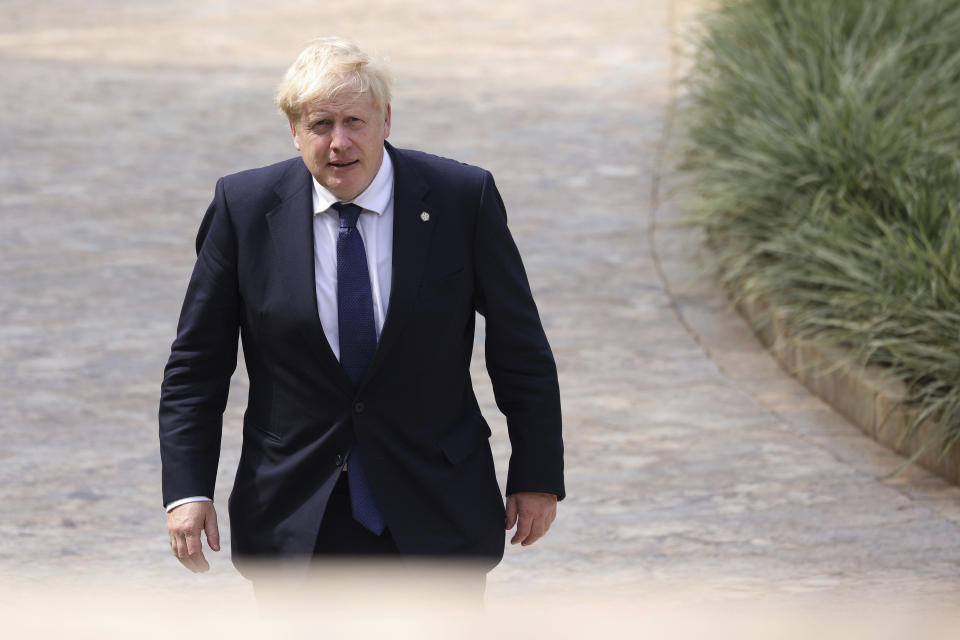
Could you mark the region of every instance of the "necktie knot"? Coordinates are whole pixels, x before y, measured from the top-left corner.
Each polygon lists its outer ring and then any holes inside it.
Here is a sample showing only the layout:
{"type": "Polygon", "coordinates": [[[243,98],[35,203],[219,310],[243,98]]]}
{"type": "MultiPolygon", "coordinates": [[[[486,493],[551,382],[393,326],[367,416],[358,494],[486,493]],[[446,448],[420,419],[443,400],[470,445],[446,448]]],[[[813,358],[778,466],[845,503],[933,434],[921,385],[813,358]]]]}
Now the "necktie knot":
{"type": "Polygon", "coordinates": [[[362,211],[361,207],[352,203],[335,202],[332,206],[339,214],[340,228],[355,228],[359,217],[362,211]]]}

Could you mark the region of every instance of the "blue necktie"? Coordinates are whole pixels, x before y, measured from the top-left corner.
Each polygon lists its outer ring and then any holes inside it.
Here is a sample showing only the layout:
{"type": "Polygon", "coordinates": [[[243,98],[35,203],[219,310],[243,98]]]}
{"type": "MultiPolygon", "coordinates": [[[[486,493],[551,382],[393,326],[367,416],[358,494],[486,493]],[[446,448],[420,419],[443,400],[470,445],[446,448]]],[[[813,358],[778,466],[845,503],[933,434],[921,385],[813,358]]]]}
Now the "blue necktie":
{"type": "MultiPolygon", "coordinates": [[[[340,363],[355,387],[359,386],[373,357],[377,344],[371,289],[364,244],[356,225],[362,209],[358,205],[337,202],[331,206],[339,213],[340,227],[337,243],[337,287],[340,363]]],[[[381,535],[385,528],[385,521],[375,502],[367,480],[358,443],[355,443],[349,455],[348,477],[353,518],[376,535],[381,535]]]]}

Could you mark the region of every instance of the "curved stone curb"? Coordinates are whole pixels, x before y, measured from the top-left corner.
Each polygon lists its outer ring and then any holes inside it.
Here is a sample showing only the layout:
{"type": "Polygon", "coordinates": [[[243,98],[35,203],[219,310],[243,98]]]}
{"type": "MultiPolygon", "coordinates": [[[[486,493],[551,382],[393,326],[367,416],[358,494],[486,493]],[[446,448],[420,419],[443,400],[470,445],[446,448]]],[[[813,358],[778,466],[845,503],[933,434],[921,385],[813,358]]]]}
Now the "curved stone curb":
{"type": "Polygon", "coordinates": [[[940,441],[934,420],[926,419],[910,434],[910,426],[918,414],[902,404],[907,392],[905,386],[880,367],[856,364],[848,352],[840,348],[820,345],[793,335],[789,330],[782,311],[771,307],[768,301],[739,302],[736,307],[763,343],[786,370],[870,437],[903,455],[914,459],[918,464],[955,484],[960,484],[960,449],[953,447],[943,455],[935,444],[940,441]]]}

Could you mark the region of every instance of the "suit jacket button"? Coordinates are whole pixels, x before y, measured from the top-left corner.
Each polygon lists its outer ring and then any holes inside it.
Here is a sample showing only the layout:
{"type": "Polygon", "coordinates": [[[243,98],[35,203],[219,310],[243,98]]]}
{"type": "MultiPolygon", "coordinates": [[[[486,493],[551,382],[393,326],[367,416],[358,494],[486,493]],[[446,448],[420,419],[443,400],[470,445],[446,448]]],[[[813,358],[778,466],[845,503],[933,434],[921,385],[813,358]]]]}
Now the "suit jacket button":
{"type": "Polygon", "coordinates": [[[340,467],[338,466],[342,466],[343,462],[343,457],[341,454],[337,454],[335,457],[334,461],[334,465],[340,467]]]}
{"type": "Polygon", "coordinates": [[[359,413],[363,413],[365,407],[363,402],[356,402],[354,406],[354,411],[359,414],[359,413]]]}

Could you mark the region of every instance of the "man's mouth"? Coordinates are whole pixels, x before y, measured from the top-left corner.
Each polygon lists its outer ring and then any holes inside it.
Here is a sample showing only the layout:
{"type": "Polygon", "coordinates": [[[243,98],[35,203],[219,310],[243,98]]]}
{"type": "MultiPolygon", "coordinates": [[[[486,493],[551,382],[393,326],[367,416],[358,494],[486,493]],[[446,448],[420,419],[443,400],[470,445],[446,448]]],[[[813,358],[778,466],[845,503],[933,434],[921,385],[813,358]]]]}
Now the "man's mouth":
{"type": "Polygon", "coordinates": [[[353,161],[333,161],[328,163],[328,165],[337,168],[343,168],[351,166],[357,163],[358,159],[353,161]]]}

